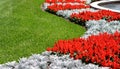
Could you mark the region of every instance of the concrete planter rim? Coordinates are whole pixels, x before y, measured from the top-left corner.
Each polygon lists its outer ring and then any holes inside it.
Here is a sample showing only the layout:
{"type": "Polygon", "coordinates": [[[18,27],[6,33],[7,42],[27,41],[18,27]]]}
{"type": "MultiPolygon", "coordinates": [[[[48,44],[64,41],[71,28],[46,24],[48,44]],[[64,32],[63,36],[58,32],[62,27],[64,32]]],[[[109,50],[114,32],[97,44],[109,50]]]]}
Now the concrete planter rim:
{"type": "Polygon", "coordinates": [[[120,0],[111,0],[105,1],[101,0],[103,1],[97,1],[90,4],[91,7],[96,9],[109,10],[111,11],[120,13],[120,11],[118,10],[116,10],[104,7],[100,6],[101,5],[106,3],[107,4],[113,2],[113,3],[118,2],[120,2],[120,0]]]}

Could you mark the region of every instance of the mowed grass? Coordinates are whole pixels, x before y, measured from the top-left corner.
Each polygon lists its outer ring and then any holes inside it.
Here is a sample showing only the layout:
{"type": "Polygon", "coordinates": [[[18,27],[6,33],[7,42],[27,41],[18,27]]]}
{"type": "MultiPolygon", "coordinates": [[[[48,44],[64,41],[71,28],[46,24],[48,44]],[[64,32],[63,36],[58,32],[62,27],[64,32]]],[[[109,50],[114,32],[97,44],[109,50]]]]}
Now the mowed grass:
{"type": "Polygon", "coordinates": [[[0,0],[0,63],[5,63],[9,61],[17,60],[22,57],[27,57],[33,54],[40,53],[46,50],[47,47],[52,47],[57,40],[62,39],[69,39],[79,37],[85,32],[85,29],[80,26],[75,24],[68,21],[63,18],[57,16],[49,13],[48,12],[44,12],[40,9],[40,5],[45,1],[43,0],[0,0]]]}

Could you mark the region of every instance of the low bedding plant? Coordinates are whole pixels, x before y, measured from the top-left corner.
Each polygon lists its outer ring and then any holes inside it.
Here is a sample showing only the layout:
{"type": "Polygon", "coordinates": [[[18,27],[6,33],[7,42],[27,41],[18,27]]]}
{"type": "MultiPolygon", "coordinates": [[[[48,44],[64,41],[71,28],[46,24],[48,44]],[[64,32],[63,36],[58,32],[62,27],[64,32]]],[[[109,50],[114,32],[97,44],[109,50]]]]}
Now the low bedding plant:
{"type": "Polygon", "coordinates": [[[120,69],[120,14],[118,13],[107,10],[96,10],[90,7],[89,4],[92,1],[90,0],[46,0],[44,4],[43,5],[43,9],[47,11],[71,20],[81,25],[83,23],[87,30],[83,36],[79,38],[77,38],[66,40],[60,40],[57,42],[55,44],[52,48],[47,48],[47,51],[42,53],[41,55],[39,54],[35,54],[31,56],[28,58],[23,58],[18,61],[20,62],[9,62],[5,64],[0,65],[0,69],[120,69]]]}
{"type": "Polygon", "coordinates": [[[116,31],[120,32],[120,22],[118,21],[113,21],[109,22],[105,20],[96,20],[98,21],[94,20],[90,20],[85,23],[86,25],[87,31],[83,34],[85,35],[81,37],[83,38],[87,38],[92,35],[98,35],[99,33],[103,33],[108,32],[106,33],[112,34],[116,32],[116,31]]]}
{"type": "Polygon", "coordinates": [[[70,17],[70,19],[76,21],[74,22],[80,23],[80,22],[84,23],[89,20],[98,20],[103,19],[109,21],[120,20],[120,13],[113,12],[108,10],[100,10],[96,12],[86,11],[78,13],[73,13],[70,17]]]}
{"type": "Polygon", "coordinates": [[[69,40],[60,40],[55,44],[53,48],[48,48],[47,50],[49,51],[56,52],[60,54],[70,54],[70,58],[71,57],[75,59],[81,59],[83,62],[88,63],[92,63],[97,64],[101,66],[110,67],[114,69],[119,69],[120,67],[120,41],[119,43],[120,39],[120,33],[116,32],[113,34],[104,33],[94,36],[96,35],[92,35],[86,39],[80,38],[69,40]]]}
{"type": "Polygon", "coordinates": [[[81,38],[77,38],[68,40],[60,40],[56,43],[55,44],[53,48],[49,48],[47,49],[48,51],[57,52],[57,54],[69,54],[70,56],[71,57],[75,59],[81,59],[83,62],[88,63],[92,63],[96,64],[100,66],[110,67],[112,69],[119,69],[120,67],[120,32],[119,34],[120,30],[120,21],[113,21],[109,22],[105,20],[97,20],[99,21],[93,20],[89,20],[91,21],[86,22],[86,26],[88,30],[85,33],[81,38]],[[97,35],[96,33],[97,31],[97,35]]]}
{"type": "Polygon", "coordinates": [[[75,9],[88,8],[91,6],[87,5],[83,4],[85,3],[53,3],[49,6],[48,7],[47,11],[55,12],[55,13],[59,10],[65,10],[70,9],[68,10],[75,9]]]}
{"type": "MultiPolygon", "coordinates": [[[[64,3],[63,0],[60,1],[62,2],[59,2],[56,0],[56,5],[55,5],[50,2],[50,4],[44,9],[50,12],[52,11],[53,12],[59,16],[62,16],[69,19],[74,22],[79,23],[77,24],[84,25],[87,29],[87,30],[83,36],[81,38],[69,40],[61,40],[56,43],[53,48],[48,48],[47,50],[49,51],[56,52],[59,54],[70,54],[70,58],[71,57],[75,59],[81,59],[86,63],[92,63],[97,64],[100,66],[111,67],[109,68],[115,69],[119,69],[120,67],[120,32],[120,21],[119,23],[120,17],[120,13],[113,12],[108,10],[96,10],[90,7],[89,4],[88,5],[86,1],[79,1],[70,0],[72,1],[66,0],[65,1],[64,3]]],[[[49,0],[51,1],[53,0],[49,0]]],[[[47,3],[49,3],[48,1],[47,3]]],[[[45,4],[44,5],[45,7],[45,4]]]]}

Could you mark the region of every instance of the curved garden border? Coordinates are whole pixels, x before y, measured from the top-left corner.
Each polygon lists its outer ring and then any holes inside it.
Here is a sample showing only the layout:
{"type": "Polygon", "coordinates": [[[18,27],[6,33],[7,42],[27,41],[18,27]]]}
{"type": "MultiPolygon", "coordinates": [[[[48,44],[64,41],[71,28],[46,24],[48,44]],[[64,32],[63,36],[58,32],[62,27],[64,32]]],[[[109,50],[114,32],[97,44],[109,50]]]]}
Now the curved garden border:
{"type": "Polygon", "coordinates": [[[101,6],[99,5],[110,3],[114,2],[112,3],[120,2],[120,0],[109,0],[107,1],[97,1],[90,4],[90,6],[97,9],[108,10],[115,12],[116,12],[120,13],[120,11],[119,10],[115,10],[107,8],[101,6]]]}

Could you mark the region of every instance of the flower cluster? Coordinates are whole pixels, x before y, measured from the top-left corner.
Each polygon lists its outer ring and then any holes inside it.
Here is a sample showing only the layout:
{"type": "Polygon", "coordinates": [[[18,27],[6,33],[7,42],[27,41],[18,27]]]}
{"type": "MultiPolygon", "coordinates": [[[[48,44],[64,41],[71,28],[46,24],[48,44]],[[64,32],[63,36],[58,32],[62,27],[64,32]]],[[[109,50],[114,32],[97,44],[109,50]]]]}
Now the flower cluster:
{"type": "Polygon", "coordinates": [[[97,20],[104,19],[108,21],[119,20],[120,20],[120,13],[113,12],[108,10],[100,10],[96,12],[87,11],[79,13],[74,13],[71,15],[71,19],[76,21],[77,22],[82,21],[80,22],[85,22],[89,20],[97,20]]]}
{"type": "Polygon", "coordinates": [[[86,8],[84,9],[80,9],[68,10],[60,10],[55,13],[59,16],[65,17],[63,18],[68,18],[69,19],[73,12],[74,13],[79,13],[85,11],[89,11],[93,12],[97,11],[97,10],[90,8],[86,8]]]}
{"type": "Polygon", "coordinates": [[[53,48],[49,48],[46,50],[50,51],[57,52],[61,54],[70,54],[70,56],[76,59],[81,59],[86,62],[89,63],[93,63],[97,64],[101,66],[111,67],[113,69],[120,69],[120,33],[116,32],[113,34],[109,34],[105,33],[94,36],[96,35],[93,35],[91,36],[86,39],[81,38],[69,40],[60,40],[55,44],[53,48]]]}
{"type": "Polygon", "coordinates": [[[34,54],[31,56],[27,58],[20,58],[20,59],[17,63],[16,61],[10,62],[4,64],[0,64],[0,69],[109,69],[109,67],[99,67],[98,65],[90,64],[85,64],[81,62],[83,61],[79,60],[75,60],[69,57],[69,55],[64,55],[60,56],[56,55],[52,55],[52,52],[44,51],[46,52],[44,52],[41,54],[34,54]]]}
{"type": "Polygon", "coordinates": [[[54,52],[60,54],[58,55],[64,54],[68,54],[75,59],[80,59],[84,61],[82,62],[88,63],[92,63],[100,65],[98,66],[110,67],[113,69],[120,69],[120,32],[120,22],[114,20],[120,20],[120,13],[113,12],[108,10],[97,10],[92,8],[91,9],[89,5],[85,4],[86,1],[89,2],[91,2],[91,0],[56,0],[46,0],[43,7],[44,7],[44,9],[50,12],[52,12],[58,15],[58,16],[62,16],[65,18],[71,19],[70,20],[85,26],[87,29],[87,30],[83,36],[81,38],[69,40],[60,40],[56,43],[55,44],[53,48],[47,48],[48,51],[52,51],[54,54],[54,52]]]}
{"type": "Polygon", "coordinates": [[[48,6],[48,10],[51,11],[57,12],[59,10],[65,10],[70,9],[68,10],[76,9],[89,8],[91,7],[88,5],[82,4],[84,3],[73,4],[73,5],[69,3],[62,5],[64,4],[58,4],[54,3],[53,5],[48,6]]]}
{"type": "Polygon", "coordinates": [[[47,0],[44,2],[49,3],[55,3],[59,2],[63,3],[68,2],[76,2],[85,3],[86,0],[47,0]]]}
{"type": "MultiPolygon", "coordinates": [[[[90,8],[90,6],[86,4],[87,2],[87,0],[46,0],[44,4],[43,5],[43,9],[51,12],[52,10],[52,12],[56,12],[60,10],[68,10],[77,9],[86,8],[90,8]]],[[[88,2],[89,2],[89,1],[88,0],[88,2]]]]}
{"type": "Polygon", "coordinates": [[[116,32],[116,31],[120,32],[120,21],[114,21],[108,22],[105,20],[100,20],[96,21],[94,20],[90,20],[85,23],[86,25],[87,30],[83,36],[81,37],[86,38],[91,35],[99,35],[99,33],[102,33],[106,32],[110,34],[112,34],[116,32]]]}

